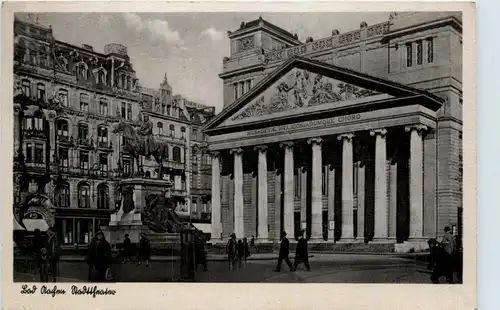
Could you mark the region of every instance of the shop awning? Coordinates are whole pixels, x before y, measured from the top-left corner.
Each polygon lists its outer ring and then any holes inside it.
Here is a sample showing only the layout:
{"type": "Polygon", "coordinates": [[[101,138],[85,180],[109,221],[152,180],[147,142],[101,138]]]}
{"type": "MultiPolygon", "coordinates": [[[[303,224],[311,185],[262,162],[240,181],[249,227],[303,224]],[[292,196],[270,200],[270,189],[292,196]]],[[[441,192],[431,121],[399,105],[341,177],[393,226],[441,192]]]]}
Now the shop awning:
{"type": "Polygon", "coordinates": [[[41,219],[23,219],[23,223],[27,230],[28,231],[32,232],[33,231],[36,229],[38,229],[43,232],[48,230],[49,226],[46,221],[47,220],[41,219]]]}
{"type": "Polygon", "coordinates": [[[202,231],[206,234],[211,234],[211,224],[207,223],[192,223],[196,228],[202,231]]]}
{"type": "Polygon", "coordinates": [[[20,223],[14,218],[13,221],[13,230],[16,231],[24,231],[25,229],[26,228],[22,227],[20,223]]]}

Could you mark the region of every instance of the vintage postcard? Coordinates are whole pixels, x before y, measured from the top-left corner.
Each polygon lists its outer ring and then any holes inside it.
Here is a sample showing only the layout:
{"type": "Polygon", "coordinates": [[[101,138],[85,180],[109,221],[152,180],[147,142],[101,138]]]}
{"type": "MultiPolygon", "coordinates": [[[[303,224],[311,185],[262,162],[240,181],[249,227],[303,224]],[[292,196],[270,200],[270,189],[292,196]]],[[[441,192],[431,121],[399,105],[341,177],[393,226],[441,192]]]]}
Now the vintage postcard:
{"type": "Polygon", "coordinates": [[[234,3],[212,2],[188,3],[6,3],[3,8],[3,62],[2,151],[5,181],[2,188],[3,268],[3,309],[233,309],[237,307],[248,309],[472,309],[476,306],[475,13],[473,3],[234,3]]]}

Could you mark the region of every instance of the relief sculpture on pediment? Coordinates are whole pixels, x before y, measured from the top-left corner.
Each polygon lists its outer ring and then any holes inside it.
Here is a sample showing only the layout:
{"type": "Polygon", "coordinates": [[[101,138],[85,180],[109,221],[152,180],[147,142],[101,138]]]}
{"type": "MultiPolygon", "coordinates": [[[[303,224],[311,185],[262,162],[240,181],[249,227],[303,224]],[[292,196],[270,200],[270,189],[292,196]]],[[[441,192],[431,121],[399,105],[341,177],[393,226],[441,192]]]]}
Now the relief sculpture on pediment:
{"type": "Polygon", "coordinates": [[[290,110],[298,108],[316,106],[329,103],[369,96],[376,94],[374,91],[364,89],[329,78],[322,75],[309,72],[309,71],[296,69],[291,72],[257,97],[257,99],[241,112],[231,119],[234,120],[239,120],[251,117],[256,117],[290,110]]]}

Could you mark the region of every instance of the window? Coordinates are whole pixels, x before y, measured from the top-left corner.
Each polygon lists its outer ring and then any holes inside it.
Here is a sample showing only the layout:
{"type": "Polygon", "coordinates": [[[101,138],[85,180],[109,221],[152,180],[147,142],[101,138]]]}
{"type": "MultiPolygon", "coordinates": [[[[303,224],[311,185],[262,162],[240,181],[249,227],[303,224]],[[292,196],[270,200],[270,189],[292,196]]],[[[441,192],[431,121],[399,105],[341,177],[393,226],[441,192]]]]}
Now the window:
{"type": "Polygon", "coordinates": [[[45,85],[42,83],[38,83],[37,86],[37,99],[40,100],[45,101],[45,85]]]}
{"type": "Polygon", "coordinates": [[[185,127],[181,127],[181,135],[182,139],[185,139],[186,137],[186,129],[185,127]]]}
{"type": "Polygon", "coordinates": [[[128,160],[124,160],[123,164],[123,168],[124,174],[125,176],[129,176],[131,173],[131,164],[130,160],[126,159],[128,160]]]}
{"type": "Polygon", "coordinates": [[[78,137],[81,142],[85,142],[88,139],[89,131],[88,125],[84,123],[80,123],[78,126],[78,137]]]}
{"type": "Polygon", "coordinates": [[[176,147],[173,147],[173,161],[177,162],[181,162],[181,150],[178,146],[174,146],[176,147]]]}
{"type": "Polygon", "coordinates": [[[101,127],[103,126],[99,127],[98,128],[98,140],[99,144],[105,144],[105,146],[107,146],[108,138],[108,131],[106,127],[101,127]]]}
{"type": "Polygon", "coordinates": [[[28,130],[34,129],[33,128],[33,118],[29,117],[25,118],[25,129],[28,130]]]}
{"type": "Polygon", "coordinates": [[[197,129],[193,129],[192,132],[191,138],[194,142],[195,141],[198,139],[198,131],[197,129]]]}
{"type": "Polygon", "coordinates": [[[31,143],[27,143],[26,146],[26,162],[29,163],[33,162],[33,144],[31,143]]]}
{"type": "Polygon", "coordinates": [[[98,209],[109,209],[109,190],[107,185],[105,184],[100,184],[98,187],[98,206],[97,204],[98,209]]]}
{"type": "Polygon", "coordinates": [[[192,160],[193,165],[196,165],[197,163],[197,161],[198,159],[196,155],[193,155],[192,160]]]}
{"type": "Polygon", "coordinates": [[[408,67],[412,67],[413,60],[412,57],[412,45],[411,43],[407,43],[406,46],[406,66],[408,67]]]}
{"type": "Polygon", "coordinates": [[[122,118],[126,118],[127,111],[126,108],[126,103],[124,102],[122,102],[121,107],[121,116],[122,118]]]}
{"type": "Polygon", "coordinates": [[[322,181],[322,195],[328,195],[328,170],[329,172],[328,166],[324,166],[323,168],[322,181]]]}
{"type": "Polygon", "coordinates": [[[127,115],[126,119],[128,120],[132,120],[132,104],[130,103],[128,103],[127,108],[127,115]]]}
{"type": "Polygon", "coordinates": [[[78,186],[78,192],[79,208],[90,208],[90,186],[86,183],[80,183],[78,186]]]}
{"type": "Polygon", "coordinates": [[[36,117],[34,118],[33,119],[34,129],[38,131],[43,131],[43,119],[41,118],[36,117]]]}
{"type": "Polygon", "coordinates": [[[422,40],[418,40],[420,41],[417,41],[417,65],[422,65],[423,55],[422,56],[423,48],[423,44],[422,40]]]}
{"type": "Polygon", "coordinates": [[[87,94],[80,94],[80,110],[83,111],[88,112],[89,110],[89,95],[87,94]]]}
{"type": "Polygon", "coordinates": [[[428,63],[432,63],[433,61],[433,38],[428,38],[427,41],[427,61],[428,63]]]}
{"type": "Polygon", "coordinates": [[[62,106],[67,107],[69,106],[68,95],[68,91],[64,89],[60,89],[59,92],[59,98],[61,102],[62,106]]]}
{"type": "Polygon", "coordinates": [[[40,65],[42,68],[46,68],[48,67],[47,54],[46,55],[45,51],[41,51],[39,55],[40,59],[40,65]]]}
{"type": "Polygon", "coordinates": [[[35,163],[44,163],[43,153],[44,149],[44,148],[43,144],[35,144],[35,148],[34,159],[35,163]]]}
{"type": "Polygon", "coordinates": [[[84,151],[80,151],[80,168],[82,173],[84,174],[88,174],[89,166],[89,153],[84,151]]]}
{"type": "Polygon", "coordinates": [[[69,165],[69,150],[66,148],[59,148],[59,155],[58,153],[60,167],[64,170],[68,170],[67,169],[69,165]]]}
{"type": "Polygon", "coordinates": [[[22,90],[24,95],[28,97],[32,96],[31,95],[31,84],[29,80],[23,80],[22,83],[22,90]]]}
{"type": "Polygon", "coordinates": [[[175,127],[172,123],[169,127],[170,133],[171,136],[174,137],[175,137],[175,127]]]}
{"type": "Polygon", "coordinates": [[[101,173],[101,176],[107,177],[108,173],[108,158],[107,154],[100,154],[99,157],[99,169],[101,173]]]}
{"type": "Polygon", "coordinates": [[[56,203],[57,207],[64,208],[66,208],[70,207],[70,188],[68,183],[64,183],[59,185],[59,187],[57,191],[56,199],[56,203]]]}
{"type": "Polygon", "coordinates": [[[295,197],[300,197],[301,191],[301,170],[302,169],[298,168],[296,170],[295,168],[294,179],[294,193],[295,197]]]}
{"type": "Polygon", "coordinates": [[[100,99],[100,114],[103,115],[108,115],[108,103],[106,99],[100,99]]]}
{"type": "Polygon", "coordinates": [[[163,124],[159,122],[157,125],[158,129],[158,133],[159,135],[163,135],[163,124]]]}
{"type": "Polygon", "coordinates": [[[57,135],[60,137],[68,137],[69,134],[68,131],[69,126],[67,121],[63,119],[61,119],[57,121],[57,126],[56,124],[57,130],[57,135]]]}

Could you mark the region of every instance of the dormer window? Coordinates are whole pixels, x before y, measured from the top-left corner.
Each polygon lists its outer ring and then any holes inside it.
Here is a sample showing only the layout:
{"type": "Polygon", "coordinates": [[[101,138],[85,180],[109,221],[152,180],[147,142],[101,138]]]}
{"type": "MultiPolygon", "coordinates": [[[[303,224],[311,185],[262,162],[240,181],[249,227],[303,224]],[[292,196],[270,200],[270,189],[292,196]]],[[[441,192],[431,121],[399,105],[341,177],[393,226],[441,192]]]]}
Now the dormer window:
{"type": "Polygon", "coordinates": [[[434,58],[433,51],[434,48],[433,43],[433,38],[428,38],[427,41],[427,61],[428,63],[432,63],[434,58]]]}
{"type": "Polygon", "coordinates": [[[411,43],[407,43],[406,46],[406,66],[408,67],[412,67],[413,63],[412,52],[412,45],[411,43]]]}

